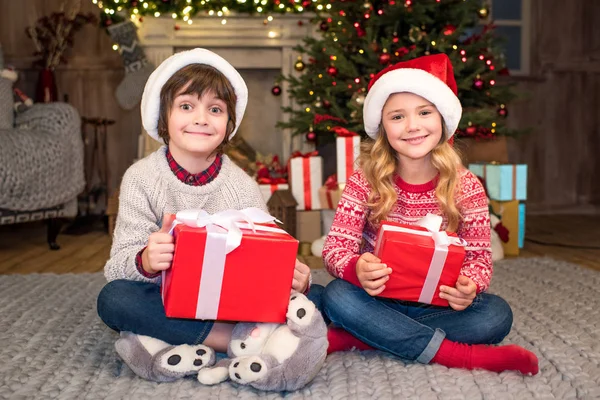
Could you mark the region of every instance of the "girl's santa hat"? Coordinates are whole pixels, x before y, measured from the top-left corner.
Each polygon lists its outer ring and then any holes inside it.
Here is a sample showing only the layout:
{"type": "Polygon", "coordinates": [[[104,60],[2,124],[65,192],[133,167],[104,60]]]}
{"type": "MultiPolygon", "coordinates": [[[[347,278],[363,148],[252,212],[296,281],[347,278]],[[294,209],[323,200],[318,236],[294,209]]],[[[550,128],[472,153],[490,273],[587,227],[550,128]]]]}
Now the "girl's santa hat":
{"type": "Polygon", "coordinates": [[[223,74],[230,82],[235,92],[237,100],[235,109],[236,117],[236,125],[229,137],[230,140],[237,131],[240,125],[247,105],[248,97],[248,90],[244,80],[236,69],[222,57],[208,50],[200,48],[196,48],[191,50],[180,52],[171,56],[161,63],[150,76],[145,86],[141,102],[141,111],[143,127],[152,138],[162,143],[163,141],[158,134],[158,122],[160,111],[160,95],[162,88],[169,78],[182,68],[191,64],[204,64],[212,66],[223,74]]]}
{"type": "Polygon", "coordinates": [[[363,112],[364,126],[366,132],[373,140],[377,137],[382,116],[382,110],[389,96],[394,93],[405,92],[417,94],[434,104],[442,116],[447,130],[447,139],[451,138],[457,128],[462,114],[462,108],[457,95],[457,87],[451,63],[446,54],[435,54],[397,63],[386,68],[373,77],[368,86],[368,93],[364,102],[363,112]]]}

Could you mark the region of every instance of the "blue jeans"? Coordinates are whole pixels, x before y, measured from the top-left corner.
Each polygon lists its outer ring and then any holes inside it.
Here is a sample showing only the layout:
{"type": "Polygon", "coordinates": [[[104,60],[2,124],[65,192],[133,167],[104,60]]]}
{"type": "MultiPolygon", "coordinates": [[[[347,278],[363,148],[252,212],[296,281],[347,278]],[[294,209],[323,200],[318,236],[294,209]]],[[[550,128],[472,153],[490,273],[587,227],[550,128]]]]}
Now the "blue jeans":
{"type": "MultiPolygon", "coordinates": [[[[193,345],[203,343],[212,328],[214,321],[204,320],[181,319],[166,317],[160,292],[160,286],[153,283],[125,280],[115,280],[106,284],[99,294],[97,301],[97,308],[99,316],[106,325],[117,332],[126,331],[148,336],[162,340],[172,345],[187,344],[193,345]]],[[[321,285],[312,285],[308,297],[319,309],[321,306],[321,295],[324,289],[321,285]]]]}
{"type": "Polygon", "coordinates": [[[456,311],[449,307],[441,307],[370,296],[365,290],[341,279],[335,279],[325,288],[322,298],[324,311],[332,323],[343,328],[365,343],[375,348],[389,352],[401,358],[428,364],[437,352],[444,338],[457,342],[472,344],[495,344],[501,342],[510,331],[513,319],[511,308],[506,301],[495,295],[484,293],[479,294],[468,308],[462,311],[456,311]]]}

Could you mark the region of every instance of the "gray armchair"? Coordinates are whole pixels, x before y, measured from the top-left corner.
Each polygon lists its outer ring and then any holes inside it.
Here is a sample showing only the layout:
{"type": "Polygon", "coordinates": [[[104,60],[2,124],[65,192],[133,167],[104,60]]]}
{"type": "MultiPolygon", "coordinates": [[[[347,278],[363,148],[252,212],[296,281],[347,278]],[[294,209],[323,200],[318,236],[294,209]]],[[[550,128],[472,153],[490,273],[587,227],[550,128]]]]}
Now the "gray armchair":
{"type": "MultiPolygon", "coordinates": [[[[74,217],[77,213],[77,195],[84,189],[83,142],[81,136],[81,120],[77,111],[67,103],[34,104],[26,111],[17,115],[12,128],[6,128],[6,122],[0,124],[0,225],[12,224],[40,220],[48,220],[48,242],[51,249],[55,250],[59,248],[56,239],[60,230],[62,217],[74,217]]],[[[12,93],[2,93],[5,86],[0,81],[0,98],[12,97],[12,93]]]]}

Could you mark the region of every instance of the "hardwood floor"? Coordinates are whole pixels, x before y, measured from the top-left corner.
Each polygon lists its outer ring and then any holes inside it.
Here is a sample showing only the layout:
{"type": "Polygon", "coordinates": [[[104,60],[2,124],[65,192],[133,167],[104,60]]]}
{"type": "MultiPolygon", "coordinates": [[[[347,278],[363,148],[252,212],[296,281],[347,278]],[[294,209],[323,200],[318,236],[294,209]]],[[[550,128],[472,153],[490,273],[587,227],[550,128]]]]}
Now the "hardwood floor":
{"type": "MultiPolygon", "coordinates": [[[[0,227],[0,274],[27,273],[77,273],[101,271],[109,255],[111,242],[110,237],[102,230],[102,226],[83,235],[71,235],[61,234],[58,239],[61,249],[57,251],[50,251],[45,240],[46,235],[45,226],[41,223],[4,226],[0,227]]],[[[527,217],[525,247],[519,257],[546,256],[567,261],[600,271],[600,215],[533,215],[527,217]],[[541,243],[551,243],[556,245],[545,245],[541,243]]],[[[322,263],[319,257],[299,257],[313,268],[322,268],[322,263]]]]}

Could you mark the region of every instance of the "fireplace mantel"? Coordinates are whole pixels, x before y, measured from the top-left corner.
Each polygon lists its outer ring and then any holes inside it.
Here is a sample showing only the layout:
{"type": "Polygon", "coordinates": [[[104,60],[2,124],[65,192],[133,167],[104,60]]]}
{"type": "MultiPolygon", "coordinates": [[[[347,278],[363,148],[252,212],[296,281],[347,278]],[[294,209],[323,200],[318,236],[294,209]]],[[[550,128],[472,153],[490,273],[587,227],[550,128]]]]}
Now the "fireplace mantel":
{"type": "MultiPolygon", "coordinates": [[[[311,21],[312,15],[289,15],[275,16],[273,20],[265,24],[265,16],[243,16],[235,15],[226,17],[226,24],[221,23],[225,19],[218,17],[195,17],[192,24],[166,17],[146,18],[139,26],[138,35],[147,57],[156,66],[177,51],[198,47],[203,47],[214,51],[226,59],[237,69],[276,69],[287,75],[297,75],[294,66],[298,55],[292,48],[301,43],[304,37],[317,34],[311,21]]],[[[284,130],[280,132],[283,136],[281,154],[287,160],[293,148],[305,150],[302,138],[292,139],[291,132],[284,130]]],[[[147,140],[148,136],[143,133],[140,142],[139,157],[145,155],[157,148],[157,141],[147,140]]],[[[286,106],[292,105],[288,94],[288,82],[282,82],[281,105],[286,106]]],[[[287,120],[288,116],[284,114],[283,119],[287,120]]]]}

